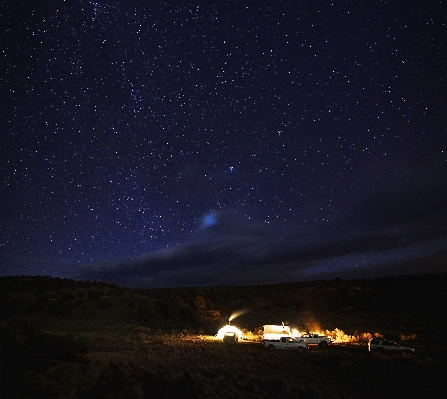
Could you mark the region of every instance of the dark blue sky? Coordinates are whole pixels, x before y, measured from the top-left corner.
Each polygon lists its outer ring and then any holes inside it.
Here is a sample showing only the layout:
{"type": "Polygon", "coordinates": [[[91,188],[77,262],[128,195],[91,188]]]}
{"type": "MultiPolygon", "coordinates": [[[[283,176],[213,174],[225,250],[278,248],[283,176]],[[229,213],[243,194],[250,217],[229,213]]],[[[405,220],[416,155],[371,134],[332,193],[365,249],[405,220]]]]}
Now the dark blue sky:
{"type": "Polygon", "coordinates": [[[371,277],[393,274],[447,271],[447,8],[445,2],[359,1],[225,1],[167,2],[59,0],[26,5],[11,1],[2,2],[2,58],[0,78],[2,89],[0,274],[48,274],[53,276],[98,279],[136,286],[247,284],[336,277],[371,277]]]}

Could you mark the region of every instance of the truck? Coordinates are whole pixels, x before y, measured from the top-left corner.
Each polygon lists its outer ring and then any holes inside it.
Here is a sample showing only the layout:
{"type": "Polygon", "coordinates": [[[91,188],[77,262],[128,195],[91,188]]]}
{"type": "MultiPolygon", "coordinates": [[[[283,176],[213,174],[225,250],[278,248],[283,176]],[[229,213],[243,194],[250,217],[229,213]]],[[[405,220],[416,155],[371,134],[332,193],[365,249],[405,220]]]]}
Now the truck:
{"type": "Polygon", "coordinates": [[[263,325],[263,331],[262,340],[269,340],[278,341],[282,337],[288,337],[295,338],[298,340],[303,340],[309,345],[317,345],[323,348],[332,343],[331,338],[317,333],[304,333],[302,336],[296,329],[292,332],[289,326],[283,324],[281,325],[263,325]]]}
{"type": "Polygon", "coordinates": [[[262,341],[263,345],[269,349],[267,350],[273,351],[277,349],[284,349],[295,350],[300,353],[304,352],[308,349],[308,345],[304,342],[288,336],[284,336],[279,338],[279,340],[275,339],[273,340],[267,339],[263,339],[262,341]]]}
{"type": "Polygon", "coordinates": [[[317,333],[307,333],[298,338],[304,339],[305,340],[303,341],[310,345],[317,345],[321,347],[325,347],[332,342],[330,337],[325,337],[327,336],[320,335],[317,333]]]}
{"type": "Polygon", "coordinates": [[[368,342],[368,350],[371,352],[378,352],[380,353],[387,352],[402,353],[400,352],[409,353],[413,353],[416,349],[404,346],[399,344],[394,341],[391,341],[383,339],[374,339],[368,342]]]}

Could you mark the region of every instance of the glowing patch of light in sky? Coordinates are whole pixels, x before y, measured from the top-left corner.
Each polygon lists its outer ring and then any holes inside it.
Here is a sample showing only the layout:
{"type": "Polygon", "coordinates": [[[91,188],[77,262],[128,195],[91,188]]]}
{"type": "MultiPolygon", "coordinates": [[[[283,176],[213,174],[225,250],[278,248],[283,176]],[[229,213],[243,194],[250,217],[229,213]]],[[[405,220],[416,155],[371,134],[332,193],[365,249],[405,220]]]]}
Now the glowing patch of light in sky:
{"type": "Polygon", "coordinates": [[[212,213],[209,213],[205,215],[202,220],[202,227],[206,228],[211,226],[217,223],[217,218],[216,214],[212,213]]]}

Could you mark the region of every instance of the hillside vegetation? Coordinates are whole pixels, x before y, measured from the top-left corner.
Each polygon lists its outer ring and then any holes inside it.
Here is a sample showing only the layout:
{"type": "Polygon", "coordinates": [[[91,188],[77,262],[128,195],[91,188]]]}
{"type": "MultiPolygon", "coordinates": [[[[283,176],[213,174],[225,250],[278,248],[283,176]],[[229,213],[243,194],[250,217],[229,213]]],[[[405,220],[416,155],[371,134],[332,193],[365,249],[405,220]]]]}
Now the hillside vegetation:
{"type": "Polygon", "coordinates": [[[12,276],[0,278],[1,312],[1,398],[112,398],[116,397],[137,398],[249,397],[260,398],[269,396],[298,398],[343,397],[394,397],[395,393],[437,397],[438,376],[446,371],[446,347],[444,335],[447,325],[446,310],[438,305],[445,302],[447,294],[447,274],[359,280],[333,280],[271,285],[159,289],[133,289],[96,281],[78,281],[48,277],[12,276]],[[349,338],[323,351],[313,348],[302,358],[293,353],[268,353],[257,340],[264,324],[280,324],[285,321],[298,330],[337,332],[349,338]],[[372,356],[366,349],[367,340],[375,334],[398,340],[407,340],[417,351],[415,356],[372,356]],[[242,329],[248,340],[232,346],[226,345],[214,338],[218,329],[227,323],[231,315],[233,324],[242,329]]]}

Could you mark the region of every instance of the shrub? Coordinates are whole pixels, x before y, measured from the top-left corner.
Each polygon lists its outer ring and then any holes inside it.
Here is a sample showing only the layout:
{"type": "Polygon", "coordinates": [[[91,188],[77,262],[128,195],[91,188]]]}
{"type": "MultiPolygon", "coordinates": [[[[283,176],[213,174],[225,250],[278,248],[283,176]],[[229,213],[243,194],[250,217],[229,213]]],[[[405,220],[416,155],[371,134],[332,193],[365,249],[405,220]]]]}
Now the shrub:
{"type": "Polygon", "coordinates": [[[61,300],[67,302],[71,301],[75,299],[75,295],[69,292],[64,292],[61,296],[61,300]]]}
{"type": "Polygon", "coordinates": [[[101,310],[111,309],[113,307],[113,303],[111,299],[107,297],[102,297],[97,304],[97,308],[101,310]]]}
{"type": "Polygon", "coordinates": [[[157,318],[155,310],[153,306],[151,306],[143,301],[142,300],[136,309],[138,313],[140,318],[143,322],[150,323],[152,322],[157,318]]]}
{"type": "Polygon", "coordinates": [[[56,317],[68,317],[72,316],[73,312],[72,313],[73,306],[72,304],[60,301],[55,301],[53,305],[50,309],[50,314],[56,317]]]}
{"type": "Polygon", "coordinates": [[[101,291],[94,289],[88,291],[87,296],[88,300],[89,300],[93,302],[98,302],[99,300],[99,299],[103,297],[103,293],[101,291]]]}
{"type": "Polygon", "coordinates": [[[84,353],[88,351],[88,341],[84,338],[79,338],[72,334],[62,335],[57,335],[41,334],[38,338],[35,352],[38,357],[47,359],[56,360],[71,361],[77,358],[80,353],[84,353]]]}

